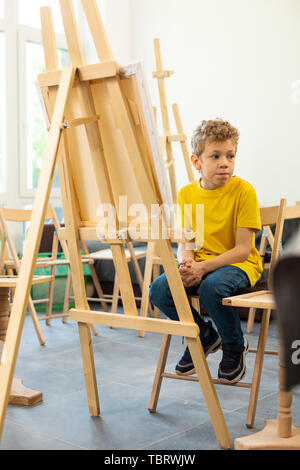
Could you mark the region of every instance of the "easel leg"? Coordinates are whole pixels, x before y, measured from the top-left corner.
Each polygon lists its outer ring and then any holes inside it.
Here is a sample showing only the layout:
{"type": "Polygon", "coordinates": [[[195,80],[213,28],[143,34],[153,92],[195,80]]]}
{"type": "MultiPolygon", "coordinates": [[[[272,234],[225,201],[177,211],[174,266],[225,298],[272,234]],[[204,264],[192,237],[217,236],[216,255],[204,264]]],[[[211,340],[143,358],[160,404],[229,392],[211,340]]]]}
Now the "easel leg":
{"type": "Polygon", "coordinates": [[[50,194],[61,135],[61,125],[65,112],[65,108],[74,82],[75,74],[75,69],[71,68],[67,68],[62,71],[60,84],[58,89],[57,100],[54,110],[53,117],[39,180],[31,221],[29,228],[24,251],[21,268],[15,293],[5,344],[5,363],[1,362],[0,371],[0,436],[2,433],[5,417],[20,341],[25,318],[27,305],[30,297],[30,291],[37,255],[42,234],[42,230],[50,194]]]}
{"type": "Polygon", "coordinates": [[[90,413],[94,416],[98,416],[100,413],[100,407],[97,386],[95,369],[94,364],[93,352],[91,335],[89,325],[84,323],[78,323],[79,332],[83,363],[87,394],[90,413]]]}
{"type": "Polygon", "coordinates": [[[163,376],[162,378],[162,373],[164,372],[168,354],[171,340],[171,335],[164,335],[163,341],[160,353],[156,372],[154,381],[148,409],[151,412],[156,412],[157,405],[161,387],[163,376]]]}
{"type": "MultiPolygon", "coordinates": [[[[155,246],[155,242],[148,242],[145,266],[144,273],[144,280],[143,285],[142,298],[140,312],[140,317],[146,317],[149,305],[149,288],[151,283],[152,275],[152,269],[153,265],[152,263],[154,252],[155,246]]],[[[145,337],[145,331],[139,331],[138,334],[139,337],[145,337]]]]}
{"type": "Polygon", "coordinates": [[[198,378],[207,406],[215,433],[219,443],[222,448],[230,448],[232,444],[227,428],[220,404],[213,384],[211,379],[210,372],[207,365],[201,343],[199,339],[186,338],[188,346],[198,378]]]}
{"type": "MultiPolygon", "coordinates": [[[[76,222],[78,219],[77,209],[75,205],[74,189],[70,171],[69,160],[69,153],[67,136],[65,134],[62,143],[63,150],[61,156],[60,178],[64,179],[64,187],[62,191],[63,207],[65,218],[65,225],[69,233],[68,241],[69,249],[71,279],[72,279],[76,307],[89,310],[86,294],[81,253],[80,243],[78,235],[78,227],[76,222]]],[[[95,330],[95,326],[84,323],[78,324],[82,354],[84,371],[89,407],[91,414],[95,416],[99,415],[100,410],[94,361],[93,350],[90,327],[95,330]]]]}
{"type": "MultiPolygon", "coordinates": [[[[223,414],[210,373],[199,337],[195,338],[186,338],[189,349],[197,375],[207,406],[215,433],[218,441],[223,448],[230,448],[232,444],[223,414]]],[[[181,321],[193,322],[192,312],[179,274],[172,250],[171,245],[162,240],[157,241],[158,250],[169,284],[170,288],[179,317],[181,321]]]]}

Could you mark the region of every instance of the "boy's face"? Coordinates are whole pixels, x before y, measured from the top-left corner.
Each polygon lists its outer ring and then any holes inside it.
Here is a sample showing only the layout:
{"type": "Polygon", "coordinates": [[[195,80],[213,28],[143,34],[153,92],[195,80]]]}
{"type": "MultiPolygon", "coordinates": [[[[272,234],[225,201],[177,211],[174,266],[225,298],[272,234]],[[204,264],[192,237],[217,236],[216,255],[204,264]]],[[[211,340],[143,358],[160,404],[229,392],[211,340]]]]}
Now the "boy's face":
{"type": "Polygon", "coordinates": [[[190,157],[194,167],[201,172],[202,177],[201,184],[204,189],[210,190],[217,189],[225,185],[231,180],[234,170],[235,165],[236,145],[232,138],[221,142],[206,142],[204,150],[199,158],[194,154],[190,157]]]}

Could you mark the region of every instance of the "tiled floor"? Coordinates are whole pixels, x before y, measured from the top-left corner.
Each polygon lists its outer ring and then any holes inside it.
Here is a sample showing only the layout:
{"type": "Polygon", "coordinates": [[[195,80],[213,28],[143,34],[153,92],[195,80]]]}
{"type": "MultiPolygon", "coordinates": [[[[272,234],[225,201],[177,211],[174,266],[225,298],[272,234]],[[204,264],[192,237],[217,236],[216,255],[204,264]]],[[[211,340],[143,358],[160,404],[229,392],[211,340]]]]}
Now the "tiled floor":
{"type": "MultiPolygon", "coordinates": [[[[15,375],[22,378],[27,387],[43,392],[43,402],[32,407],[9,405],[6,418],[0,449],[87,450],[137,450],[141,449],[154,450],[190,450],[219,449],[199,384],[192,382],[164,379],[156,413],[152,415],[147,411],[162,335],[148,333],[140,339],[135,331],[99,326],[99,335],[93,338],[94,350],[101,409],[101,417],[91,417],[87,405],[77,325],[69,321],[65,325],[59,320],[54,320],[49,328],[42,325],[47,344],[42,347],[38,343],[30,317],[26,317],[15,375]]],[[[264,366],[255,423],[255,427],[250,431],[245,425],[249,394],[248,389],[217,385],[216,389],[232,441],[236,438],[263,429],[265,419],[274,419],[277,414],[277,386],[278,358],[274,356],[265,356],[264,366]]],[[[180,337],[173,337],[167,365],[167,370],[172,371],[185,346],[180,337]]],[[[276,322],[271,321],[267,347],[271,349],[278,346],[276,322]]],[[[293,399],[293,423],[300,427],[300,398],[297,392],[293,399]]],[[[218,364],[221,358],[221,351],[208,357],[208,363],[213,377],[216,377],[218,364]]],[[[255,355],[248,354],[246,380],[251,380],[255,355]]],[[[255,331],[247,336],[252,346],[256,344],[259,324],[255,324],[255,331]]]]}

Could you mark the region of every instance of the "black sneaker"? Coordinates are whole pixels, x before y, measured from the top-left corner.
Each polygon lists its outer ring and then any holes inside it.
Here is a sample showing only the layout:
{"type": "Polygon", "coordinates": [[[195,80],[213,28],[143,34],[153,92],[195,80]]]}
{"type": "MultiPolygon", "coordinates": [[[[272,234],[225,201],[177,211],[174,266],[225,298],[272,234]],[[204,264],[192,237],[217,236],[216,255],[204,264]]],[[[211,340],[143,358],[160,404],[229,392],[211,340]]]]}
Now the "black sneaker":
{"type": "Polygon", "coordinates": [[[244,345],[237,344],[233,343],[223,343],[222,347],[223,351],[223,356],[219,366],[218,377],[222,383],[226,383],[233,384],[238,382],[244,375],[246,371],[245,357],[248,352],[249,346],[247,338],[244,335],[244,345]]]}
{"type": "MultiPolygon", "coordinates": [[[[210,354],[216,352],[221,346],[221,338],[218,333],[211,324],[210,320],[207,324],[209,328],[210,332],[206,337],[201,339],[202,344],[205,356],[206,358],[210,354]]],[[[181,375],[191,375],[195,373],[195,369],[192,360],[188,347],[186,347],[185,351],[182,357],[175,367],[176,374],[181,375]]]]}

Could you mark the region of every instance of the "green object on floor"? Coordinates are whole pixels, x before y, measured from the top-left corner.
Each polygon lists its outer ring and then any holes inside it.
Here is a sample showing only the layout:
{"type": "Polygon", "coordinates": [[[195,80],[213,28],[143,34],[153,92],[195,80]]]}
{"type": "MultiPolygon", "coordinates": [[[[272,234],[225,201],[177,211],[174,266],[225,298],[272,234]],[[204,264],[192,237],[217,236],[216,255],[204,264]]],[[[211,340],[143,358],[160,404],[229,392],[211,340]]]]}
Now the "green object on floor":
{"type": "MultiPolygon", "coordinates": [[[[69,265],[68,264],[64,265],[60,265],[56,266],[55,273],[55,279],[53,301],[53,310],[57,310],[61,311],[63,309],[65,293],[66,286],[69,269],[69,265]]],[[[36,300],[42,298],[48,298],[48,293],[49,283],[43,283],[45,284],[34,285],[31,289],[31,294],[32,300],[36,300]]],[[[46,267],[44,268],[37,268],[35,271],[35,275],[44,276],[50,275],[50,267],[46,267]]],[[[90,275],[90,270],[88,265],[83,265],[83,270],[85,282],[86,285],[87,279],[90,275]]],[[[46,302],[45,304],[35,305],[36,311],[41,312],[46,311],[46,302]]],[[[37,258],[44,258],[51,257],[51,253],[40,253],[37,258]]],[[[57,255],[57,259],[65,259],[64,253],[60,252],[57,255]]],[[[70,308],[74,307],[74,303],[70,301],[70,308]]]]}

